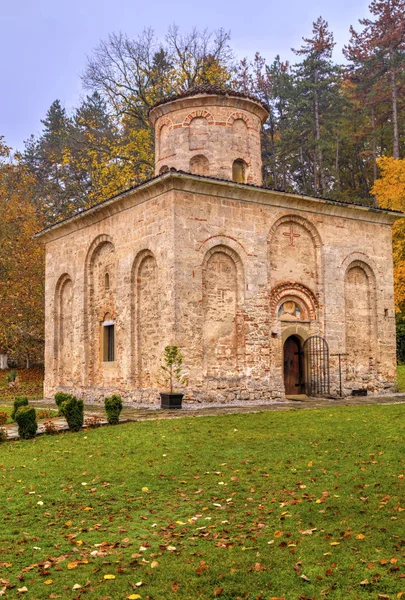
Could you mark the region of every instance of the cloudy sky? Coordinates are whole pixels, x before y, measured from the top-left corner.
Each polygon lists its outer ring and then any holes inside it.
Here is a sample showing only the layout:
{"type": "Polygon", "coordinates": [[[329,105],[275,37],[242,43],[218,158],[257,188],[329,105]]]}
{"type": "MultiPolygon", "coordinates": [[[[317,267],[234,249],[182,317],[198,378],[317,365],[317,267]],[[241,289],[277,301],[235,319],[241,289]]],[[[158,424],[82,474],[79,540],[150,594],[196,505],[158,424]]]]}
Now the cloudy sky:
{"type": "Polygon", "coordinates": [[[291,47],[299,47],[303,36],[310,36],[312,23],[320,14],[328,21],[337,42],[335,60],[342,61],[341,48],[348,40],[350,24],[358,26],[358,19],[368,15],[368,1],[357,0],[258,0],[247,2],[224,0],[156,0],[152,2],[133,0],[0,0],[0,133],[13,148],[22,149],[24,140],[41,130],[41,120],[52,102],[58,97],[69,111],[78,104],[83,93],[80,76],[85,67],[86,59],[99,42],[113,32],[123,31],[133,38],[146,27],[153,27],[158,35],[163,37],[169,25],[175,23],[184,31],[193,27],[215,29],[221,27],[231,31],[232,45],[238,56],[251,56],[258,50],[270,63],[277,53],[284,59],[292,59],[291,47]]]}

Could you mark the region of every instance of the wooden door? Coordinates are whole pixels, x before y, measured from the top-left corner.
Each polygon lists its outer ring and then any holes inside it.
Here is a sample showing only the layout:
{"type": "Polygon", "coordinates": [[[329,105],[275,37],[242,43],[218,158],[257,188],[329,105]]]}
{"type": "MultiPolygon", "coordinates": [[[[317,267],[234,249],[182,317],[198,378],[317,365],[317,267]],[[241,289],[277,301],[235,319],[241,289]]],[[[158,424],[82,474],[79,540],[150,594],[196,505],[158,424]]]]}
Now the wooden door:
{"type": "Polygon", "coordinates": [[[286,395],[293,395],[301,393],[301,368],[300,370],[301,360],[300,354],[301,346],[299,339],[295,336],[291,336],[286,341],[284,345],[284,375],[285,391],[286,395]]]}

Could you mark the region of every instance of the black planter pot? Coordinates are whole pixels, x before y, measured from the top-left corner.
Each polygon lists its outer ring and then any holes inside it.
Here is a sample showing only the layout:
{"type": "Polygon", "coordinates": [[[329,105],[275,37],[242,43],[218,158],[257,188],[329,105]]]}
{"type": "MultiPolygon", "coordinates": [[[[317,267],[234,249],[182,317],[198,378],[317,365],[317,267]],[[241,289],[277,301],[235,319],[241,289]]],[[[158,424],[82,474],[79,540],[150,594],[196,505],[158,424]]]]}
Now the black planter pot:
{"type": "Polygon", "coordinates": [[[178,393],[160,393],[161,401],[161,408],[168,409],[182,409],[182,401],[184,394],[178,393]]]}

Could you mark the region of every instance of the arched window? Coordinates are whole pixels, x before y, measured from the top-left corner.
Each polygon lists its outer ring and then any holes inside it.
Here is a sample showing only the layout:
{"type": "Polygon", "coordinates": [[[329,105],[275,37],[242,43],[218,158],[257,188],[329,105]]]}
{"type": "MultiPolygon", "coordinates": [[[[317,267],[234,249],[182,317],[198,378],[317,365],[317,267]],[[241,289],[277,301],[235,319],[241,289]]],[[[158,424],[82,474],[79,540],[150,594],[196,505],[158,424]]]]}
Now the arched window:
{"type": "Polygon", "coordinates": [[[192,174],[203,175],[209,175],[209,163],[207,158],[203,155],[197,155],[191,158],[190,165],[190,171],[192,174]]]}
{"type": "Polygon", "coordinates": [[[233,162],[232,169],[232,181],[239,183],[245,183],[246,179],[246,163],[242,159],[238,159],[233,162]]]}
{"type": "Polygon", "coordinates": [[[159,173],[161,175],[169,171],[169,167],[166,165],[164,165],[160,168],[159,173]]]}
{"type": "Polygon", "coordinates": [[[108,272],[106,272],[105,275],[105,290],[107,293],[110,289],[110,277],[108,272]]]}

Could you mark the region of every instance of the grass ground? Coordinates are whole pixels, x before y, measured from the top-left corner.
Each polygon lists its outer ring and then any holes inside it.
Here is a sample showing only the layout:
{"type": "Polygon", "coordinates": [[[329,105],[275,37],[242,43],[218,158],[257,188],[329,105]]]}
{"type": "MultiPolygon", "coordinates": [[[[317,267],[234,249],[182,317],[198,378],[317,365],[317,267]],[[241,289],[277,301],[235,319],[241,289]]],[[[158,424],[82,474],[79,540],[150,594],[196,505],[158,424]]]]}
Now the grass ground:
{"type": "Polygon", "coordinates": [[[401,392],[405,392],[405,365],[403,364],[397,366],[397,371],[398,391],[401,392]]]}
{"type": "Polygon", "coordinates": [[[29,599],[60,598],[119,599],[265,599],[348,599],[405,597],[405,502],[404,495],[405,438],[403,405],[386,405],[209,417],[135,423],[0,445],[0,501],[2,508],[0,535],[0,585],[6,599],[20,596],[18,590],[26,588],[29,599]]]}

